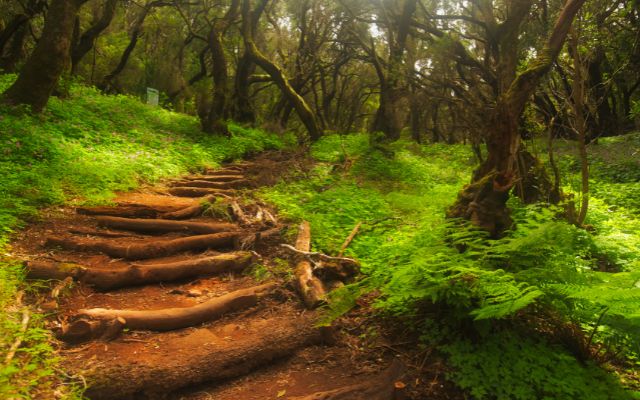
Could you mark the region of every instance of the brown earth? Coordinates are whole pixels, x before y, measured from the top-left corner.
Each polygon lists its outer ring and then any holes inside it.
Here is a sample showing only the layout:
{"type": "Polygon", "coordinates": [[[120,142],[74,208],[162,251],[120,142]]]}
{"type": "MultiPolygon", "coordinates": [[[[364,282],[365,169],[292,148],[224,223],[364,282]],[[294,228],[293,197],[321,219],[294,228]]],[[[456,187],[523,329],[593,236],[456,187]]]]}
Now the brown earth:
{"type": "MultiPolygon", "coordinates": [[[[204,171],[193,178],[215,181],[215,176],[221,176],[221,182],[241,174],[248,182],[231,197],[223,196],[203,215],[188,220],[194,222],[237,222],[244,238],[253,238],[256,232],[272,230],[275,226],[290,234],[273,235],[258,241],[241,241],[235,244],[254,252],[257,266],[250,267],[244,273],[230,272],[179,281],[137,286],[101,292],[80,281],[50,281],[34,304],[50,315],[48,325],[64,339],[64,330],[80,318],[78,310],[96,308],[123,310],[155,310],[193,306],[237,290],[272,282],[278,288],[258,298],[257,305],[227,314],[216,320],[187,328],[163,332],[140,331],[125,329],[107,337],[88,337],[79,344],[58,342],[66,374],[88,384],[87,397],[98,399],[127,399],[244,400],[306,398],[314,393],[359,385],[365,387],[383,384],[378,377],[396,358],[402,360],[404,373],[392,377],[392,396],[367,398],[409,399],[457,399],[463,397],[444,380],[444,367],[429,349],[416,350],[409,334],[387,331],[385,324],[369,317],[367,299],[349,316],[338,321],[331,331],[314,327],[318,311],[306,309],[291,284],[291,276],[296,260],[277,245],[287,237],[294,237],[297,227],[259,217],[268,206],[250,197],[252,188],[274,184],[287,170],[305,171],[310,164],[308,159],[286,153],[264,153],[250,161],[229,165],[218,171],[204,171]],[[241,205],[245,220],[225,210],[234,201],[241,205]],[[283,266],[282,259],[290,259],[289,267],[283,266]]],[[[41,221],[32,224],[21,232],[13,244],[13,251],[23,259],[78,264],[89,269],[127,269],[132,264],[162,264],[214,255],[239,249],[224,248],[182,252],[175,255],[133,262],[109,257],[97,252],[80,252],[46,245],[48,238],[74,238],[90,242],[99,240],[122,245],[188,237],[194,233],[176,232],[154,235],[100,227],[94,215],[82,215],[70,208],[55,208],[45,212],[41,221]]],[[[165,213],[199,205],[201,199],[168,195],[169,184],[117,195],[114,209],[149,209],[156,219],[165,213]]],[[[353,393],[340,396],[327,394],[314,397],[320,399],[360,399],[353,393]]]]}

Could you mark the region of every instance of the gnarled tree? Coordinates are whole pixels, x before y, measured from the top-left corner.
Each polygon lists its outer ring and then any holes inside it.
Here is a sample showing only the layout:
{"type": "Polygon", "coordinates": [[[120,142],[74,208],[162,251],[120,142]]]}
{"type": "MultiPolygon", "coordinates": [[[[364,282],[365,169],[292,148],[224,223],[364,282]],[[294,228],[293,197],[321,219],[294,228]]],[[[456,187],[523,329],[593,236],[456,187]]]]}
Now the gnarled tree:
{"type": "Polygon", "coordinates": [[[68,64],[72,37],[76,14],[85,0],[53,0],[49,7],[41,37],[36,47],[25,64],[17,80],[2,95],[2,102],[12,105],[24,104],[30,106],[33,112],[41,112],[46,105],[51,94],[58,83],[60,77],[68,64]]]}

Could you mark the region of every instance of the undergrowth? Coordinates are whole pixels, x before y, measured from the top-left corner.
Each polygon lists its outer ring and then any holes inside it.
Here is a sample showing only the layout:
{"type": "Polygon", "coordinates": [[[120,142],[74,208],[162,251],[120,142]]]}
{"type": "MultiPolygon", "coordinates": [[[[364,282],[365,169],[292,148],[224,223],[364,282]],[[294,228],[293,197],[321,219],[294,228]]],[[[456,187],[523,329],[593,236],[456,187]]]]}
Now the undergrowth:
{"type": "MultiPolygon", "coordinates": [[[[560,209],[523,205],[511,200],[516,229],[496,241],[460,221],[445,221],[444,209],[453,202],[459,189],[467,183],[475,162],[469,149],[463,146],[434,144],[421,146],[408,141],[398,141],[381,150],[370,147],[367,135],[335,135],[322,138],[311,150],[318,163],[309,177],[263,190],[263,197],[278,206],[280,213],[294,220],[308,219],[311,223],[313,249],[334,255],[355,224],[362,220],[363,226],[345,254],[361,261],[364,279],[334,293],[323,322],[327,323],[351,309],[360,295],[374,290],[380,293],[375,306],[381,314],[402,317],[425,342],[436,346],[448,359],[455,372],[449,377],[478,399],[624,399],[639,396],[640,304],[640,222],[634,211],[640,198],[624,194],[625,203],[617,204],[614,195],[597,196],[622,177],[606,171],[630,168],[624,179],[633,181],[637,168],[613,166],[615,158],[593,182],[594,192],[587,221],[593,232],[587,232],[559,219],[560,209]],[[594,361],[623,375],[619,380],[594,365],[594,361]],[[521,368],[513,369],[513,360],[521,360],[521,368]],[[621,379],[626,379],[627,390],[622,388],[621,379]]],[[[562,158],[565,183],[578,179],[569,158],[562,158]]],[[[628,184],[632,192],[637,189],[637,182],[628,184]]]]}
{"type": "MultiPolygon", "coordinates": [[[[0,367],[0,398],[33,398],[34,394],[48,389],[57,373],[55,352],[48,341],[48,334],[42,328],[42,315],[33,314],[27,331],[22,335],[19,328],[22,310],[14,304],[17,292],[31,289],[23,280],[20,266],[11,260],[9,242],[11,233],[30,220],[38,218],[38,210],[46,206],[108,203],[116,191],[130,190],[144,183],[153,183],[163,178],[218,165],[222,162],[267,149],[280,148],[289,143],[290,139],[269,134],[257,129],[246,129],[231,123],[231,139],[200,133],[197,118],[147,106],[130,96],[103,96],[94,88],[71,84],[69,99],[51,98],[43,115],[32,115],[27,110],[0,108],[0,251],[5,254],[0,264],[0,349],[8,349],[19,334],[24,336],[24,342],[11,362],[0,367]]],[[[73,387],[64,393],[40,394],[42,398],[81,396],[73,387]]],[[[0,93],[16,78],[11,75],[0,75],[0,93]]]]}

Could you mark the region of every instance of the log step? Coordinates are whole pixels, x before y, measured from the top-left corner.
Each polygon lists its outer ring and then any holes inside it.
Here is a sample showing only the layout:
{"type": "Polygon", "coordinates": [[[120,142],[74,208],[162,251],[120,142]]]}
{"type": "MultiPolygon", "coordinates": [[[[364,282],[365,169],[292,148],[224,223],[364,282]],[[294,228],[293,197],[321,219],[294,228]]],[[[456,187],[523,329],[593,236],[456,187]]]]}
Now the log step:
{"type": "MultiPolygon", "coordinates": [[[[140,330],[167,331],[196,326],[206,322],[215,320],[226,314],[255,306],[258,302],[259,298],[263,297],[276,287],[275,282],[262,285],[235,291],[206,301],[195,306],[152,310],[118,310],[98,308],[79,310],[76,316],[76,320],[63,327],[58,337],[69,342],[78,343],[98,338],[103,337],[105,332],[115,325],[119,326],[123,329],[140,330]]],[[[108,335],[112,338],[118,333],[111,331],[108,335]]]]}
{"type": "Polygon", "coordinates": [[[94,287],[99,290],[111,290],[119,288],[162,282],[171,282],[199,276],[217,274],[225,272],[240,272],[250,265],[254,260],[253,254],[249,252],[236,252],[207,257],[192,258],[182,261],[160,264],[132,264],[125,268],[103,268],[89,267],[77,264],[46,261],[30,261],[26,263],[27,275],[28,279],[51,279],[62,280],[69,277],[94,287]]]}
{"type": "MultiPolygon", "coordinates": [[[[310,345],[321,343],[323,338],[321,330],[314,327],[314,319],[310,314],[292,315],[282,313],[270,319],[254,319],[240,325],[236,323],[217,327],[192,330],[185,334],[166,334],[156,346],[115,341],[109,344],[109,351],[95,353],[95,363],[101,367],[87,369],[85,364],[62,365],[71,374],[83,373],[89,386],[85,395],[93,400],[126,399],[153,399],[164,398],[169,392],[206,382],[223,380],[244,375],[260,366],[291,355],[297,350],[310,345]]],[[[87,348],[73,354],[75,358],[89,359],[91,350],[87,348]]]]}
{"type": "Polygon", "coordinates": [[[171,186],[178,187],[191,187],[202,188],[225,189],[236,189],[241,188],[247,186],[248,182],[243,179],[239,179],[241,180],[236,180],[223,182],[219,182],[203,180],[185,180],[174,182],[171,186]]]}
{"type": "Polygon", "coordinates": [[[234,190],[228,189],[203,188],[187,187],[173,187],[169,189],[169,193],[175,196],[182,197],[201,197],[210,195],[227,196],[232,196],[235,192],[234,190]]]}
{"type": "Polygon", "coordinates": [[[226,182],[240,180],[245,180],[245,176],[240,174],[234,175],[193,175],[185,177],[183,180],[191,181],[194,180],[206,181],[215,182],[226,182]]]}
{"type": "Polygon", "coordinates": [[[169,240],[159,240],[148,243],[136,243],[129,245],[123,245],[104,240],[87,240],[83,239],[50,237],[46,240],[45,246],[57,246],[67,250],[80,251],[100,252],[114,258],[120,258],[130,260],[135,260],[164,257],[187,251],[194,251],[205,250],[210,248],[214,249],[236,247],[240,234],[237,232],[224,232],[212,234],[194,236],[169,240]]]}
{"type": "Polygon", "coordinates": [[[96,218],[99,226],[116,229],[147,233],[187,232],[197,234],[207,234],[238,230],[237,225],[229,223],[208,223],[184,221],[176,221],[157,219],[136,219],[116,217],[101,216],[96,218]]]}

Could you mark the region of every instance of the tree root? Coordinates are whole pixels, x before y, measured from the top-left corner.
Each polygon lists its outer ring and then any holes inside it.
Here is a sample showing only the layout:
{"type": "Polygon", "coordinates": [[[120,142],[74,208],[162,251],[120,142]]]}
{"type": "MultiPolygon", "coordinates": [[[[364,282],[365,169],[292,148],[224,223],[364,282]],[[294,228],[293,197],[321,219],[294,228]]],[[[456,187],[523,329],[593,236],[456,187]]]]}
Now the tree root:
{"type": "Polygon", "coordinates": [[[197,217],[203,214],[206,208],[205,205],[207,203],[212,203],[216,202],[216,197],[212,195],[208,195],[210,196],[203,197],[198,204],[180,209],[175,211],[161,214],[160,217],[164,219],[177,220],[187,219],[197,217]]]}
{"type": "Polygon", "coordinates": [[[101,240],[80,240],[73,238],[63,238],[49,237],[46,242],[46,246],[58,246],[68,250],[79,251],[93,251],[103,253],[111,257],[132,260],[155,258],[163,257],[187,251],[194,251],[203,250],[211,248],[223,248],[236,247],[240,234],[239,232],[224,232],[212,234],[194,236],[170,240],[156,241],[149,243],[139,243],[128,245],[115,244],[113,242],[101,240]]]}

